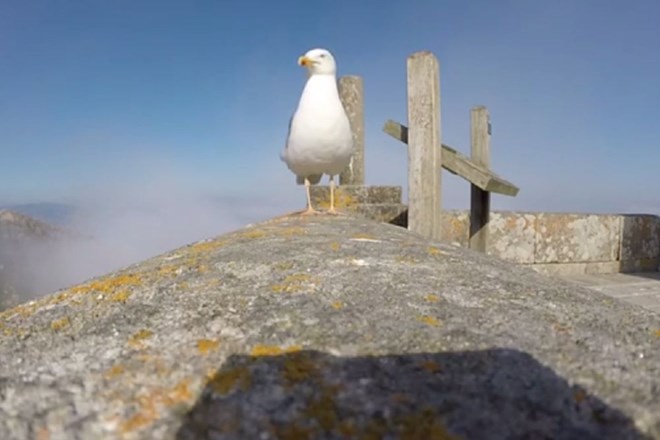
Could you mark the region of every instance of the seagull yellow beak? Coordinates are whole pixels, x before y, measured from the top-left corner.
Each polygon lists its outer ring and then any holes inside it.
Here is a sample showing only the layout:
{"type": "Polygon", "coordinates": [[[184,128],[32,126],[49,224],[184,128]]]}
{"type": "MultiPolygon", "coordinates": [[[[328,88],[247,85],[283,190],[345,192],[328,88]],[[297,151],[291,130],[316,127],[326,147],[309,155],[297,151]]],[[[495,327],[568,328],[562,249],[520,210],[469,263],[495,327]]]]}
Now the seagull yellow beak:
{"type": "Polygon", "coordinates": [[[311,66],[314,62],[313,60],[305,56],[301,56],[298,60],[298,64],[301,66],[307,67],[311,66]]]}

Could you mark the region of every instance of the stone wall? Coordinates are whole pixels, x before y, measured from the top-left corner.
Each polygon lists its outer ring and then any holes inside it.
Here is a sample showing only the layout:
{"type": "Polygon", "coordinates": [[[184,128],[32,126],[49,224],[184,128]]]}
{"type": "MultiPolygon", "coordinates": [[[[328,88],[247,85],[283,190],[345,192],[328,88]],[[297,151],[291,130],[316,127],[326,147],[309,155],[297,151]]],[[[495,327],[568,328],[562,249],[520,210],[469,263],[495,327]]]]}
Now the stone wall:
{"type": "MultiPolygon", "coordinates": [[[[490,235],[487,253],[519,264],[528,265],[547,273],[567,275],[585,273],[605,273],[655,271],[660,270],[660,217],[652,215],[618,215],[530,212],[496,212],[491,212],[490,235]]],[[[405,227],[407,223],[406,205],[402,204],[402,189],[396,186],[348,186],[339,186],[336,193],[335,206],[342,211],[405,227]]],[[[467,248],[469,233],[469,211],[443,211],[442,229],[442,240],[455,243],[467,248]]],[[[329,188],[325,186],[313,186],[312,197],[315,206],[325,210],[329,205],[329,188]]]]}
{"type": "MultiPolygon", "coordinates": [[[[530,265],[544,272],[558,274],[658,271],[660,264],[660,217],[651,215],[611,215],[532,212],[492,212],[489,230],[490,235],[487,253],[519,264],[530,265]]],[[[469,226],[469,211],[445,211],[443,215],[443,240],[467,247],[468,242],[469,226]]]]}

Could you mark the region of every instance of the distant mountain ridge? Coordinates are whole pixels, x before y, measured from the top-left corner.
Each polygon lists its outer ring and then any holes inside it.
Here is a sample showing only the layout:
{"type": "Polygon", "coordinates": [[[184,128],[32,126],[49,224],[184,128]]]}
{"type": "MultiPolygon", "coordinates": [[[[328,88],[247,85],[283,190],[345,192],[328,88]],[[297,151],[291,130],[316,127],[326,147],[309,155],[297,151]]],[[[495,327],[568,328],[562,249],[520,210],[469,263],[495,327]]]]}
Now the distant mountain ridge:
{"type": "Polygon", "coordinates": [[[36,253],[43,257],[47,257],[48,245],[62,239],[74,237],[73,233],[62,227],[54,226],[21,213],[5,209],[0,209],[0,310],[14,305],[27,296],[31,296],[36,293],[29,290],[30,278],[35,274],[30,272],[30,266],[26,263],[32,263],[36,253]]]}
{"type": "Polygon", "coordinates": [[[70,225],[77,209],[75,206],[67,204],[47,202],[40,202],[38,203],[10,204],[0,204],[0,211],[4,210],[22,214],[31,218],[42,221],[55,226],[66,226],[70,225]]]}

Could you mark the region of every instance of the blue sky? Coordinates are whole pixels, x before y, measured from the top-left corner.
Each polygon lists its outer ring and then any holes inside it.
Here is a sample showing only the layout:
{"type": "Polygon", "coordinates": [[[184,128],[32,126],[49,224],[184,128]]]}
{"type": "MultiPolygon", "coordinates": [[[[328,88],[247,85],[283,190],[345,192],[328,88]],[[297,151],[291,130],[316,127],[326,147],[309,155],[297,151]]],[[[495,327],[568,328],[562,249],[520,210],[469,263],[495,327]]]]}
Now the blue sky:
{"type": "MultiPolygon", "coordinates": [[[[29,0],[0,2],[0,202],[72,201],[82,196],[118,199],[138,193],[159,194],[172,189],[172,197],[210,193],[248,205],[268,202],[271,210],[282,212],[305,207],[304,193],[279,157],[285,141],[288,120],[295,107],[306,76],[295,60],[309,48],[326,47],[335,53],[340,74],[359,74],[365,79],[367,184],[406,185],[405,148],[380,131],[387,118],[406,122],[406,57],[417,50],[432,50],[441,62],[442,112],[442,141],[469,153],[469,110],[477,104],[489,107],[493,127],[492,164],[495,171],[521,187],[518,198],[493,197],[495,209],[615,212],[628,211],[660,213],[660,106],[660,1],[559,0],[551,2],[525,0],[441,1],[244,1],[29,0]]],[[[451,208],[468,206],[469,186],[461,180],[444,172],[444,205],[451,208]]]]}

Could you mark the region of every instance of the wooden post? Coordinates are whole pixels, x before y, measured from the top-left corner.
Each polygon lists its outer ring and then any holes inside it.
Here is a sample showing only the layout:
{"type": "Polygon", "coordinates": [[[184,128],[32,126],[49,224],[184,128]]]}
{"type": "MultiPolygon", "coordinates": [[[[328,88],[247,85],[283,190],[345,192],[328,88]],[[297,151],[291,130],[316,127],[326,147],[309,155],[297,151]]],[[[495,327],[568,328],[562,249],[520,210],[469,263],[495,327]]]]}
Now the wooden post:
{"type": "Polygon", "coordinates": [[[340,175],[339,180],[340,185],[364,185],[365,181],[364,172],[364,112],[363,89],[363,81],[361,77],[357,76],[344,76],[339,79],[338,84],[339,95],[349,119],[351,126],[355,151],[350,164],[340,175]]]}
{"type": "Polygon", "coordinates": [[[431,52],[423,51],[412,54],[407,60],[408,127],[408,229],[429,238],[440,239],[441,179],[440,83],[439,64],[437,59],[431,52]]]}
{"type": "MultiPolygon", "coordinates": [[[[490,192],[485,191],[471,183],[470,239],[469,240],[469,247],[478,251],[485,252],[487,248],[488,236],[488,228],[490,209],[490,192]]],[[[473,162],[487,169],[490,167],[490,127],[489,114],[487,108],[479,105],[471,110],[471,157],[473,162]]]]}

